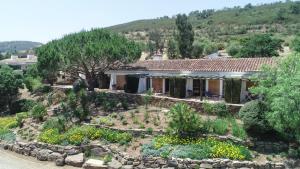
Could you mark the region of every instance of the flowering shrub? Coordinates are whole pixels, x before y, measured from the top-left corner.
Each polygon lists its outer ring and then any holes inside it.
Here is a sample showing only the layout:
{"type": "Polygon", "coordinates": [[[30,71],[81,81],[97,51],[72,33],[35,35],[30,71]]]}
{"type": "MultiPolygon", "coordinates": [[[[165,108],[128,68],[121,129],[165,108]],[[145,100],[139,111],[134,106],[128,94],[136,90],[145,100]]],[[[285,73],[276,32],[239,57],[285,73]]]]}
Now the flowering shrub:
{"type": "Polygon", "coordinates": [[[62,136],[57,129],[49,129],[47,130],[46,130],[40,134],[38,140],[42,142],[44,142],[50,144],[60,144],[62,141],[62,136]]]}
{"type": "Polygon", "coordinates": [[[0,118],[0,128],[3,129],[8,129],[12,128],[17,127],[17,122],[15,117],[2,117],[4,118],[0,118]]]}
{"type": "Polygon", "coordinates": [[[143,145],[142,151],[144,156],[156,156],[184,158],[198,159],[209,158],[227,158],[237,160],[247,160],[251,159],[251,153],[247,148],[243,146],[235,145],[230,142],[224,142],[211,138],[206,139],[202,138],[194,139],[196,138],[180,138],[176,136],[169,136],[165,135],[167,136],[162,136],[156,137],[150,145],[143,145]]]}
{"type": "Polygon", "coordinates": [[[128,133],[123,133],[107,129],[103,129],[103,128],[98,129],[94,127],[88,126],[85,126],[81,127],[74,127],[70,129],[65,133],[60,135],[58,130],[50,129],[44,131],[40,134],[39,139],[40,141],[51,144],[57,144],[66,143],[74,145],[80,145],[84,143],[88,140],[92,140],[101,139],[111,142],[116,143],[121,143],[121,144],[129,142],[132,140],[132,135],[128,133]]]}

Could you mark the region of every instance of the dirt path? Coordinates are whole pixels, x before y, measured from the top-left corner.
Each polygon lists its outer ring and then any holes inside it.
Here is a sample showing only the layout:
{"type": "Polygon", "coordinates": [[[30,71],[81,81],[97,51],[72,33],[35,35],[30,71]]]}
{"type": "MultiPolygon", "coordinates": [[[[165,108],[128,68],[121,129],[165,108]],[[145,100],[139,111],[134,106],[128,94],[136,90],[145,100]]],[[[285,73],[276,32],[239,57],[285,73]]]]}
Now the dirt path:
{"type": "Polygon", "coordinates": [[[3,150],[0,150],[0,169],[77,169],[79,168],[69,167],[59,167],[55,166],[54,162],[42,162],[35,159],[35,158],[23,156],[18,154],[3,150]]]}

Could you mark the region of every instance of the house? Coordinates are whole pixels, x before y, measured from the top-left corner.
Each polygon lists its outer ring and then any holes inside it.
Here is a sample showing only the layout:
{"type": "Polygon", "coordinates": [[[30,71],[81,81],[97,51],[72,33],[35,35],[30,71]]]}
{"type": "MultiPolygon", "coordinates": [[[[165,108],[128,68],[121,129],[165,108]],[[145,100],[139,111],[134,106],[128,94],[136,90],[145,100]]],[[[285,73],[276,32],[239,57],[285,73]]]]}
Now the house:
{"type": "Polygon", "coordinates": [[[149,89],[152,89],[154,93],[158,93],[172,97],[184,98],[187,97],[200,97],[201,100],[204,97],[224,99],[226,102],[233,103],[240,103],[245,101],[249,94],[248,89],[255,84],[249,79],[260,70],[261,66],[266,64],[271,65],[275,64],[276,58],[219,58],[217,59],[201,59],[167,60],[155,60],[139,61],[135,63],[127,65],[115,70],[111,70],[105,73],[110,74],[110,89],[115,90],[125,90],[125,92],[134,93],[142,93],[149,89]]]}
{"type": "Polygon", "coordinates": [[[24,70],[28,67],[27,66],[37,63],[37,57],[35,55],[31,54],[21,54],[19,55],[11,55],[11,58],[2,60],[0,60],[0,65],[8,65],[14,68],[15,69],[19,69],[24,70]]]}

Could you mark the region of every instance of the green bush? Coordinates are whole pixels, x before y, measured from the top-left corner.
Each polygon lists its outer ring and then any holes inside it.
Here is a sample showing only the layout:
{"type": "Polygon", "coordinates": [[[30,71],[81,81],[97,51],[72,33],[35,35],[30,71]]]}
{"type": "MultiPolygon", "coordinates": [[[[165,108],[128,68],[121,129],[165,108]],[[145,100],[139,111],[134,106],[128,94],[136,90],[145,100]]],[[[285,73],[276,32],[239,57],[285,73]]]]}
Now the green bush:
{"type": "Polygon", "coordinates": [[[102,92],[100,92],[96,94],[95,99],[95,104],[96,106],[100,106],[104,104],[103,103],[107,100],[107,96],[108,97],[106,93],[102,92]]]}
{"type": "Polygon", "coordinates": [[[153,133],[153,128],[149,127],[151,128],[147,128],[146,130],[147,134],[148,134],[152,135],[153,133]]]}
{"type": "Polygon", "coordinates": [[[247,137],[247,134],[243,127],[238,124],[235,119],[234,119],[231,124],[232,126],[232,135],[239,138],[244,139],[248,138],[247,137]]]}
{"type": "Polygon", "coordinates": [[[44,142],[50,144],[60,144],[62,141],[62,136],[59,132],[58,129],[48,129],[44,131],[39,135],[38,139],[39,141],[44,142]]]}
{"type": "Polygon", "coordinates": [[[30,92],[34,92],[39,88],[43,86],[42,81],[43,80],[39,77],[34,78],[30,76],[29,76],[24,79],[24,83],[26,87],[30,92]]]}
{"type": "Polygon", "coordinates": [[[170,152],[170,156],[172,157],[186,159],[184,158],[197,159],[204,159],[209,158],[209,156],[211,153],[211,149],[206,145],[179,145],[181,146],[177,146],[174,151],[173,150],[171,154],[170,152]]]}
{"type": "Polygon", "coordinates": [[[224,102],[222,102],[214,104],[214,108],[212,109],[214,109],[214,113],[219,117],[226,117],[230,115],[230,113],[227,106],[224,102]]]}
{"type": "Polygon", "coordinates": [[[33,106],[37,104],[36,101],[27,99],[21,99],[19,100],[18,100],[14,102],[13,103],[11,107],[12,107],[10,111],[11,114],[14,114],[22,112],[26,112],[30,111],[33,107],[33,106]]]}
{"type": "Polygon", "coordinates": [[[184,103],[179,103],[170,108],[169,117],[170,118],[168,126],[171,133],[183,137],[187,137],[194,136],[199,132],[201,131],[202,121],[202,120],[198,113],[196,112],[186,104],[184,103]]]}
{"type": "Polygon", "coordinates": [[[121,103],[122,107],[124,110],[128,110],[129,106],[128,102],[126,100],[122,100],[121,103]]]}
{"type": "Polygon", "coordinates": [[[0,140],[10,143],[12,143],[16,140],[16,136],[12,131],[5,129],[0,129],[0,140]]]}
{"type": "Polygon", "coordinates": [[[100,128],[98,129],[94,127],[88,126],[77,127],[75,126],[68,130],[64,133],[60,134],[58,129],[49,129],[45,130],[40,134],[39,139],[40,141],[51,144],[64,144],[79,145],[87,143],[90,140],[102,139],[107,141],[109,142],[116,143],[125,144],[131,141],[133,137],[130,133],[113,131],[114,130],[100,128]]]}
{"type": "Polygon", "coordinates": [[[45,106],[39,103],[39,104],[36,105],[32,108],[31,113],[32,118],[37,119],[35,120],[43,121],[44,116],[47,115],[47,111],[45,106]]]}
{"type": "Polygon", "coordinates": [[[1,129],[5,130],[17,127],[18,125],[15,117],[10,116],[8,117],[4,117],[0,118],[0,131],[1,129]]]}
{"type": "Polygon", "coordinates": [[[98,122],[98,124],[103,125],[110,126],[114,126],[114,124],[113,119],[112,119],[109,117],[101,117],[97,120],[98,122]]]}
{"type": "Polygon", "coordinates": [[[65,127],[66,122],[65,118],[60,116],[61,117],[52,117],[46,121],[43,125],[43,130],[53,129],[57,129],[60,133],[65,131],[66,127],[66,125],[65,127]]]}
{"type": "Polygon", "coordinates": [[[106,112],[111,112],[115,110],[117,105],[117,102],[115,100],[111,100],[107,101],[107,100],[102,103],[103,107],[103,110],[106,112]]]}
{"type": "Polygon", "coordinates": [[[217,119],[213,121],[212,126],[213,132],[220,135],[224,135],[227,134],[229,125],[228,126],[228,121],[225,119],[217,119]]]}
{"type": "Polygon", "coordinates": [[[235,160],[251,160],[251,153],[246,147],[238,145],[228,142],[219,141],[215,139],[211,138],[203,139],[205,138],[183,138],[172,136],[164,135],[166,136],[159,136],[154,139],[153,142],[147,145],[143,145],[142,152],[143,156],[152,156],[156,157],[160,156],[169,157],[188,158],[200,160],[206,158],[227,158],[235,160]]]}
{"type": "Polygon", "coordinates": [[[215,103],[211,103],[205,102],[203,104],[203,109],[205,113],[210,114],[214,114],[218,116],[219,117],[226,117],[230,115],[230,113],[227,106],[224,102],[215,103]]]}
{"type": "Polygon", "coordinates": [[[209,103],[208,101],[204,101],[203,105],[202,103],[203,111],[208,114],[213,114],[214,113],[214,109],[213,104],[209,103]]]}
{"type": "Polygon", "coordinates": [[[21,113],[17,113],[16,116],[17,126],[22,127],[23,123],[23,121],[24,119],[29,117],[29,113],[27,112],[23,112],[21,113]]]}
{"type": "Polygon", "coordinates": [[[244,127],[248,132],[256,134],[263,134],[271,130],[271,128],[266,118],[265,112],[266,110],[266,106],[264,102],[258,100],[254,100],[247,103],[241,108],[239,112],[239,116],[243,122],[244,123],[244,127]]]}

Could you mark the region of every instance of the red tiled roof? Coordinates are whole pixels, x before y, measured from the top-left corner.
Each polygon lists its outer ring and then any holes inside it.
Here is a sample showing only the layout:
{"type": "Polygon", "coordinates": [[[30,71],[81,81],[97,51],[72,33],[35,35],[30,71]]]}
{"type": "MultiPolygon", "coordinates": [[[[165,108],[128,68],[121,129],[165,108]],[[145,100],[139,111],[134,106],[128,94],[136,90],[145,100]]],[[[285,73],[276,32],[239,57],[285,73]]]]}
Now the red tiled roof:
{"type": "Polygon", "coordinates": [[[139,61],[133,64],[130,64],[118,70],[135,70],[156,71],[184,71],[207,72],[244,72],[259,71],[262,65],[266,64],[269,65],[274,65],[276,61],[276,58],[222,58],[218,59],[192,59],[170,60],[155,60],[139,61]]]}

